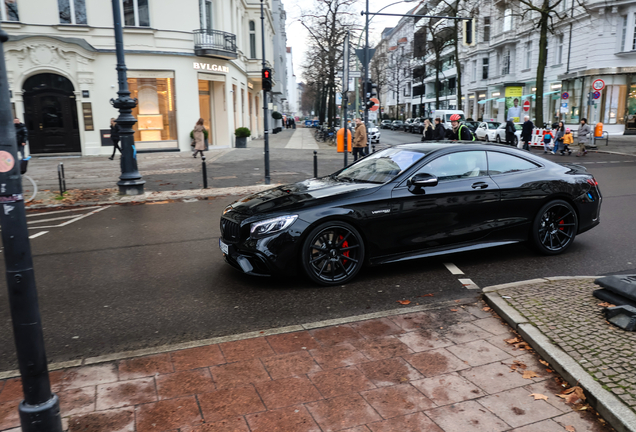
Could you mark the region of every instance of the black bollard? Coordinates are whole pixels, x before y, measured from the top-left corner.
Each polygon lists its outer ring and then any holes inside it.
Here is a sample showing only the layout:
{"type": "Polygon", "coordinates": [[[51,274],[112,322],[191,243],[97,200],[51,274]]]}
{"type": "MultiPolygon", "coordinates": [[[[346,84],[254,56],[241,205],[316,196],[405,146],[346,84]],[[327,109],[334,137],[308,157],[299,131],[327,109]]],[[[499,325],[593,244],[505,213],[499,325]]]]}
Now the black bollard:
{"type": "Polygon", "coordinates": [[[63,193],[65,192],[65,183],[63,180],[63,178],[62,163],[60,163],[57,168],[58,176],[58,181],[60,193],[60,196],[63,197],[63,193]]]}
{"type": "MultiPolygon", "coordinates": [[[[13,122],[4,54],[0,58],[0,158],[2,165],[0,172],[0,223],[8,293],[8,300],[12,323],[17,356],[24,397],[17,408],[19,415],[22,432],[63,432],[58,397],[51,391],[38,298],[21,181],[20,165],[17,161],[17,144],[13,122]]],[[[0,45],[8,40],[8,35],[0,29],[0,45]]]]}
{"type": "Polygon", "coordinates": [[[313,163],[314,165],[314,178],[317,178],[318,176],[318,162],[317,151],[314,151],[313,163]]]}
{"type": "Polygon", "coordinates": [[[375,151],[375,145],[372,145],[372,153],[375,153],[376,149],[375,151]]]}
{"type": "Polygon", "coordinates": [[[62,162],[60,162],[61,171],[61,175],[62,181],[63,191],[66,192],[67,190],[67,188],[65,178],[65,174],[64,167],[62,162]]]}
{"type": "Polygon", "coordinates": [[[202,153],[202,166],[203,184],[203,188],[206,189],[208,188],[208,181],[207,174],[206,159],[204,155],[202,153]]]}

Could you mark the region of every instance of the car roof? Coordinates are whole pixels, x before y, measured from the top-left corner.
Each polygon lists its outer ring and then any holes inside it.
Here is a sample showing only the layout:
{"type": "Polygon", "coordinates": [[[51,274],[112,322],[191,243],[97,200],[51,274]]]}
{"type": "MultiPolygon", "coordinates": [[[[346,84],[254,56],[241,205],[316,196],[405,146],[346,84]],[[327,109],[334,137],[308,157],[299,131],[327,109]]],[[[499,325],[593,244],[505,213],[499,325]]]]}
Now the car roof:
{"type": "Polygon", "coordinates": [[[479,150],[483,151],[490,150],[496,150],[505,152],[510,154],[529,158],[544,165],[553,163],[552,162],[524,150],[522,150],[504,144],[488,143],[466,142],[428,142],[422,143],[403,144],[392,146],[392,148],[398,148],[412,151],[416,151],[424,153],[428,155],[432,153],[453,149],[460,150],[479,150]]]}

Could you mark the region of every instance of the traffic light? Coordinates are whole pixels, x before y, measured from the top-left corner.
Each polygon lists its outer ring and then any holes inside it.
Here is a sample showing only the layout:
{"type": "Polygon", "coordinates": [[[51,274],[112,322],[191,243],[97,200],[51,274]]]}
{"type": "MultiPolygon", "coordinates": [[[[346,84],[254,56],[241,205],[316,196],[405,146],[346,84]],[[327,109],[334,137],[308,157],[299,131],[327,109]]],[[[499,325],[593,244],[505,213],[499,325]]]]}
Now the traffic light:
{"type": "Polygon", "coordinates": [[[365,86],[365,91],[367,99],[366,107],[369,108],[373,107],[376,103],[370,99],[375,98],[377,95],[377,84],[375,84],[370,81],[368,81],[365,86]]]}
{"type": "Polygon", "coordinates": [[[466,46],[473,46],[475,39],[475,31],[474,18],[470,18],[472,19],[463,20],[463,44],[466,46]]]}
{"type": "Polygon", "coordinates": [[[266,68],[262,69],[262,89],[265,91],[271,91],[272,89],[272,70],[269,68],[266,68]]]}

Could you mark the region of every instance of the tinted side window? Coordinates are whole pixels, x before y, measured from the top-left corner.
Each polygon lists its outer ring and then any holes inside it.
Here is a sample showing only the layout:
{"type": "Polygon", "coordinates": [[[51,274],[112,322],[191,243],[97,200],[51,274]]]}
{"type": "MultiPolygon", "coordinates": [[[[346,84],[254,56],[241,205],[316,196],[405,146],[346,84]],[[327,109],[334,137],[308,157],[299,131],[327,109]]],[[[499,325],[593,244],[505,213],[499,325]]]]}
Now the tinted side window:
{"type": "Polygon", "coordinates": [[[512,155],[496,152],[488,152],[488,169],[489,175],[495,175],[530,170],[539,167],[539,165],[518,157],[512,155]]]}
{"type": "Polygon", "coordinates": [[[426,173],[436,175],[439,181],[457,180],[458,179],[483,176],[487,175],[487,167],[486,152],[482,151],[468,151],[454,153],[438,157],[418,170],[418,173],[426,173]]]}

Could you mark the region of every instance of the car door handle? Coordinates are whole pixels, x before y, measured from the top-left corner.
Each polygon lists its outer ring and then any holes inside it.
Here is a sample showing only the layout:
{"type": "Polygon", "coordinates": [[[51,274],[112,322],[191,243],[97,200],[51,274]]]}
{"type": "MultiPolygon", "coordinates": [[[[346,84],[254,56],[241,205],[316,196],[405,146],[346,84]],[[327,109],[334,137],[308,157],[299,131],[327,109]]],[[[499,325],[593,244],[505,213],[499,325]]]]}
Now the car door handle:
{"type": "Polygon", "coordinates": [[[472,183],[472,188],[475,189],[483,189],[488,188],[488,183],[484,182],[477,182],[473,184],[472,183]]]}

